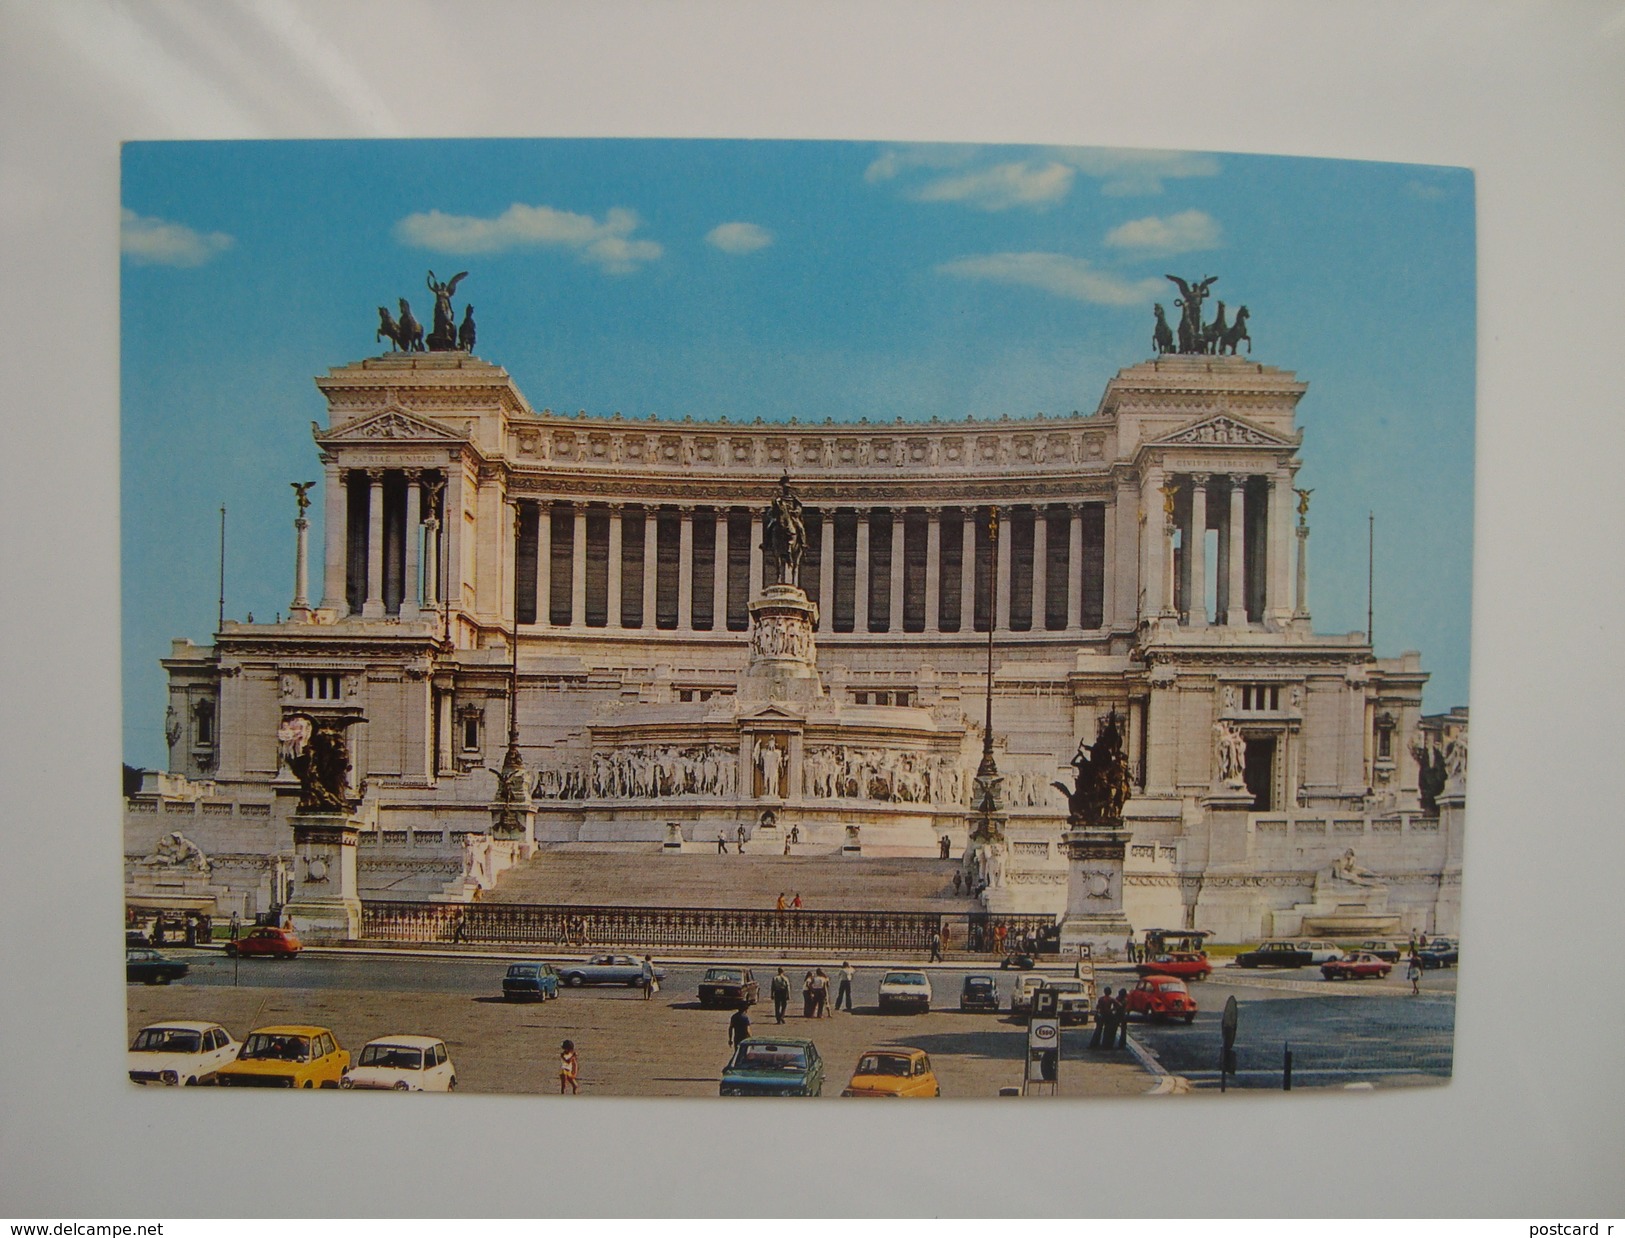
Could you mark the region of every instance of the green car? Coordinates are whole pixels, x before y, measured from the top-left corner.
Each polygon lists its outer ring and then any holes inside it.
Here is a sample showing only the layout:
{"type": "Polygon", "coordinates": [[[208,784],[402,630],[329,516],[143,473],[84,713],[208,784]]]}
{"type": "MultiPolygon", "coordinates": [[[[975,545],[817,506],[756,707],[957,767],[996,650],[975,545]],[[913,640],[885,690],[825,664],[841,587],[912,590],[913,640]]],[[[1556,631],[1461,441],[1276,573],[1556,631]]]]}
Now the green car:
{"type": "Polygon", "coordinates": [[[785,1038],[749,1038],[736,1045],[733,1057],[723,1070],[720,1088],[720,1096],[752,1096],[803,1097],[820,1095],[824,1079],[824,1066],[815,1045],[810,1040],[785,1038]]]}

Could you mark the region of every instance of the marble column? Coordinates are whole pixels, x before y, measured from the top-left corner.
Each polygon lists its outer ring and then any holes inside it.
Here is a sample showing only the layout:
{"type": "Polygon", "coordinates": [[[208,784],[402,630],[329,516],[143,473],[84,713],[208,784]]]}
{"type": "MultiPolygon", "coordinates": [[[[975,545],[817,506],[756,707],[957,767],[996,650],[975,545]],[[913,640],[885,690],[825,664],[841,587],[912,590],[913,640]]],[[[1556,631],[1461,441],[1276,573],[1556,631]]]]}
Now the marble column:
{"type": "Polygon", "coordinates": [[[1296,529],[1297,546],[1296,581],[1296,593],[1293,617],[1295,621],[1306,621],[1311,617],[1308,605],[1307,546],[1310,528],[1301,516],[1296,529]]]}
{"type": "Polygon", "coordinates": [[[1186,597],[1187,614],[1186,621],[1190,627],[1205,627],[1208,623],[1206,596],[1206,571],[1205,552],[1207,521],[1207,486],[1211,475],[1198,473],[1190,476],[1192,486],[1189,531],[1185,544],[1185,559],[1188,583],[1186,597]]]}
{"type": "Polygon", "coordinates": [[[572,504],[573,510],[572,550],[571,607],[570,624],[575,627],[585,626],[587,511],[586,504],[578,501],[572,504]]]}
{"type": "Polygon", "coordinates": [[[370,469],[365,471],[369,481],[369,504],[367,590],[362,612],[363,618],[378,618],[384,616],[383,587],[384,498],[384,469],[370,469]]]}
{"type": "Polygon", "coordinates": [[[545,499],[537,502],[538,529],[536,555],[536,621],[538,625],[549,625],[551,621],[551,590],[552,560],[551,545],[552,523],[552,503],[545,499]]]}
{"type": "Polygon", "coordinates": [[[642,573],[642,595],[640,611],[641,627],[644,631],[656,630],[658,620],[657,591],[658,506],[644,505],[644,551],[642,573]]]}
{"type": "Polygon", "coordinates": [[[893,633],[903,632],[904,581],[905,510],[901,508],[892,508],[891,549],[888,630],[893,633]]]}
{"type": "Polygon", "coordinates": [[[440,567],[443,542],[439,518],[431,506],[424,523],[425,537],[424,568],[424,604],[426,609],[437,610],[440,600],[440,567]]]}
{"type": "Polygon", "coordinates": [[[1010,630],[1010,602],[1012,591],[1010,511],[1001,512],[996,556],[994,593],[996,602],[995,631],[1006,632],[1010,630]]]}
{"type": "Polygon", "coordinates": [[[1034,508],[1031,622],[1031,631],[1047,631],[1048,508],[1041,505],[1034,508]]]}
{"type": "Polygon", "coordinates": [[[348,472],[339,468],[336,462],[329,457],[325,463],[324,542],[324,577],[321,609],[343,613],[346,609],[346,577],[348,534],[348,518],[347,489],[344,479],[348,472]]]}
{"type": "Polygon", "coordinates": [[[961,610],[960,633],[969,633],[974,630],[976,589],[977,543],[976,539],[977,513],[975,508],[962,509],[961,592],[961,610]]]}
{"type": "Polygon", "coordinates": [[[727,629],[727,592],[729,555],[728,536],[728,508],[719,507],[714,510],[714,526],[712,630],[718,633],[727,629]]]}
{"type": "Polygon", "coordinates": [[[832,630],[835,606],[835,508],[829,507],[823,509],[820,525],[820,574],[818,632],[826,632],[832,630]]]}
{"type": "Polygon", "coordinates": [[[926,511],[927,517],[927,542],[926,553],[924,631],[935,632],[940,629],[941,547],[941,507],[928,507],[926,511]]]}
{"type": "Polygon", "coordinates": [[[606,617],[606,628],[617,630],[622,629],[623,555],[624,533],[623,527],[624,503],[609,503],[606,617]]]}
{"type": "Polygon", "coordinates": [[[1082,624],[1081,598],[1083,546],[1083,504],[1068,504],[1069,525],[1066,618],[1066,629],[1070,632],[1080,632],[1082,624]]]}
{"type": "Polygon", "coordinates": [[[296,543],[294,595],[290,607],[290,619],[307,617],[309,612],[308,589],[308,540],[309,520],[304,516],[303,495],[295,520],[296,543]]]}
{"type": "Polygon", "coordinates": [[[420,570],[420,549],[422,538],[422,469],[408,469],[406,473],[407,486],[406,501],[403,594],[399,616],[404,620],[416,618],[420,612],[422,593],[420,570]]]}
{"type": "Polygon", "coordinates": [[[1292,615],[1288,581],[1289,546],[1291,541],[1290,497],[1291,475],[1284,469],[1279,469],[1271,475],[1267,506],[1265,618],[1277,627],[1287,623],[1292,615]]]}
{"type": "Polygon", "coordinates": [[[695,510],[694,506],[681,506],[680,511],[678,567],[678,631],[689,632],[693,630],[692,614],[693,604],[693,519],[695,510]]]}
{"type": "Polygon", "coordinates": [[[859,509],[857,515],[855,570],[854,632],[861,633],[869,631],[870,532],[868,509],[859,509]]]}
{"type": "Polygon", "coordinates": [[[748,599],[753,600],[760,597],[763,588],[764,554],[762,547],[763,539],[763,519],[761,511],[753,510],[751,514],[750,539],[750,561],[748,599]]]}
{"type": "Polygon", "coordinates": [[[1224,619],[1227,626],[1241,627],[1247,624],[1245,580],[1246,554],[1245,515],[1245,494],[1246,474],[1233,474],[1230,480],[1228,543],[1228,608],[1224,619]]]}

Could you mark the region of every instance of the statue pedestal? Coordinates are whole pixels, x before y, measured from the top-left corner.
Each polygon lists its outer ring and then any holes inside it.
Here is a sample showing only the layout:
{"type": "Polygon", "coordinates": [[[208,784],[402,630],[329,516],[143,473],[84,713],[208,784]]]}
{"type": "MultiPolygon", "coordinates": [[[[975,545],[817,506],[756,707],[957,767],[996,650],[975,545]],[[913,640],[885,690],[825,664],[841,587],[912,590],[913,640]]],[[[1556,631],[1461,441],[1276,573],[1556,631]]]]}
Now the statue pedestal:
{"type": "Polygon", "coordinates": [[[1123,877],[1124,859],[1130,831],[1120,829],[1070,828],[1061,837],[1069,862],[1066,910],[1061,925],[1060,946],[1063,956],[1087,944],[1094,959],[1113,957],[1121,952],[1123,942],[1133,931],[1123,911],[1123,877]]]}
{"type": "Polygon", "coordinates": [[[1316,875],[1311,903],[1296,904],[1290,910],[1271,912],[1271,936],[1386,937],[1395,935],[1401,927],[1401,916],[1388,911],[1388,888],[1383,885],[1368,885],[1339,879],[1324,871],[1316,875]]]}
{"type": "Polygon", "coordinates": [[[284,918],[304,942],[315,944],[346,942],[359,939],[361,927],[361,902],[358,895],[356,845],[363,825],[347,813],[297,813],[292,819],[295,856],[294,895],[283,909],[284,918]]]}
{"type": "Polygon", "coordinates": [[[739,683],[738,694],[740,701],[812,701],[825,695],[817,673],[814,635],[819,609],[797,585],[777,584],[767,586],[759,597],[749,602],[751,625],[750,661],[739,683]]]}
{"type": "Polygon", "coordinates": [[[662,854],[681,854],[683,843],[681,823],[677,821],[668,821],[665,827],[666,832],[662,845],[662,854]]]}

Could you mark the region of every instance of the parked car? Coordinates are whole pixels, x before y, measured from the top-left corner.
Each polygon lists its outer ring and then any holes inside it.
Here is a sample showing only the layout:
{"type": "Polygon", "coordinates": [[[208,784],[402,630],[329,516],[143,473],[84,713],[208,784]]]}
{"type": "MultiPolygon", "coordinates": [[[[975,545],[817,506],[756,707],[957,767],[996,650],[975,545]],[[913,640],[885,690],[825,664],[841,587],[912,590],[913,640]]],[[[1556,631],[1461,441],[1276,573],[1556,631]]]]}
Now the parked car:
{"type": "Polygon", "coordinates": [[[1184,981],[1176,977],[1160,976],[1147,976],[1127,996],[1127,1009],[1129,1014],[1140,1014],[1148,1020],[1155,1018],[1180,1018],[1190,1024],[1196,1016],[1197,1006],[1184,981]]]}
{"type": "Polygon", "coordinates": [[[1029,1014],[1031,1010],[1033,993],[1050,978],[1043,974],[1030,973],[1018,976],[1013,987],[1010,1002],[1010,1013],[1015,1014],[1029,1014]]]}
{"type": "Polygon", "coordinates": [[[999,1009],[1000,997],[996,978],[990,975],[978,974],[967,976],[963,979],[959,1005],[961,1011],[984,1011],[997,1013],[999,1009]]]}
{"type": "MultiPolygon", "coordinates": [[[[592,956],[583,962],[563,964],[557,969],[561,981],[571,987],[601,984],[617,984],[636,986],[641,982],[643,965],[641,960],[631,955],[605,953],[592,956]]],[[[656,981],[665,979],[665,972],[656,966],[654,973],[656,981]]]]}
{"type": "Polygon", "coordinates": [[[155,950],[147,948],[126,948],[126,982],[140,982],[148,984],[166,984],[189,974],[189,964],[183,961],[170,959],[155,950]]]}
{"type": "Polygon", "coordinates": [[[243,957],[265,957],[290,959],[298,955],[303,946],[292,930],[268,926],[259,926],[251,929],[236,941],[227,943],[225,951],[228,956],[243,957]]]}
{"type": "Polygon", "coordinates": [[[1456,966],[1459,960],[1459,943],[1452,938],[1434,938],[1429,944],[1418,949],[1418,956],[1424,969],[1432,969],[1456,966]]]}
{"type": "Polygon", "coordinates": [[[369,1041],[361,1050],[353,1067],[339,1081],[343,1089],[450,1092],[456,1087],[455,1070],[443,1041],[432,1037],[417,1035],[393,1035],[369,1041]]]}
{"type": "Polygon", "coordinates": [[[1264,942],[1254,950],[1238,955],[1235,960],[1237,965],[1246,968],[1269,967],[1283,967],[1290,968],[1315,965],[1343,957],[1343,952],[1330,941],[1311,939],[1283,939],[1264,942]]]}
{"type": "Polygon", "coordinates": [[[719,1095],[724,1096],[789,1096],[800,1097],[820,1095],[824,1080],[824,1067],[814,1042],[804,1039],[780,1038],[748,1038],[737,1045],[731,1059],[723,1069],[719,1095]]]}
{"type": "Polygon", "coordinates": [[[886,1097],[891,1098],[938,1097],[942,1093],[927,1053],[918,1049],[890,1046],[864,1051],[847,1086],[840,1094],[844,1097],[886,1097]]]}
{"type": "Polygon", "coordinates": [[[1359,951],[1374,954],[1384,961],[1391,963],[1397,963],[1406,951],[1399,943],[1390,940],[1374,939],[1361,942],[1356,949],[1359,951]]]}
{"type": "Polygon", "coordinates": [[[699,1003],[703,1007],[720,1007],[735,1008],[742,1003],[748,1005],[757,1003],[759,989],[753,971],[747,968],[729,967],[714,967],[708,969],[700,982],[698,992],[699,1003]]]}
{"type": "Polygon", "coordinates": [[[1093,981],[1076,978],[1053,978],[1046,981],[1042,987],[1057,992],[1057,1015],[1062,1024],[1086,1024],[1091,1020],[1096,991],[1093,981]]]}
{"type": "Polygon", "coordinates": [[[210,1022],[174,1021],[149,1026],[139,1031],[130,1046],[127,1059],[128,1073],[132,1082],[142,1085],[188,1086],[212,1082],[217,1071],[236,1058],[240,1046],[221,1025],[210,1022]]]}
{"type": "Polygon", "coordinates": [[[236,1060],[220,1068],[215,1079],[220,1086],[306,1088],[336,1088],[350,1067],[350,1054],[339,1046],[332,1032],[326,1028],[306,1025],[280,1025],[256,1029],[245,1038],[236,1060]]]}
{"type": "Polygon", "coordinates": [[[523,961],[510,964],[502,982],[503,995],[506,1000],[549,1000],[559,997],[559,975],[550,963],[535,961],[523,961]]]}
{"type": "Polygon", "coordinates": [[[879,985],[878,1007],[882,1013],[899,1010],[906,1010],[918,1013],[924,1013],[930,1011],[933,994],[929,979],[922,971],[893,971],[885,974],[879,985]]]}
{"type": "Polygon", "coordinates": [[[1150,975],[1167,975],[1198,981],[1207,979],[1213,968],[1204,952],[1177,952],[1157,954],[1136,965],[1136,972],[1142,977],[1150,975]]]}
{"type": "Polygon", "coordinates": [[[1377,978],[1387,978],[1394,965],[1370,951],[1357,951],[1342,959],[1330,960],[1322,964],[1320,968],[1323,977],[1329,980],[1377,978]]]}
{"type": "Polygon", "coordinates": [[[143,948],[150,945],[150,936],[145,930],[130,928],[126,930],[126,948],[143,948]]]}
{"type": "Polygon", "coordinates": [[[1334,943],[1328,940],[1320,940],[1316,939],[1306,940],[1300,939],[1297,943],[1300,949],[1308,950],[1312,964],[1317,965],[1344,957],[1345,952],[1334,943]]]}

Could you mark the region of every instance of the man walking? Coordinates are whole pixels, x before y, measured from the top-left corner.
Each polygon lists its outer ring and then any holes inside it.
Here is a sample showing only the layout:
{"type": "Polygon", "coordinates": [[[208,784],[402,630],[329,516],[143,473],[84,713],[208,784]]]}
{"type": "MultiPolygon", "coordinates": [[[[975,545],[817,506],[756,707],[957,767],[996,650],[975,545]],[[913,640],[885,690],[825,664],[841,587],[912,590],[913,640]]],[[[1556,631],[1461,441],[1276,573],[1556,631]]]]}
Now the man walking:
{"type": "Polygon", "coordinates": [[[934,932],[931,936],[929,962],[940,962],[943,958],[941,947],[941,937],[934,932]]]}
{"type": "Polygon", "coordinates": [[[643,959],[640,968],[640,986],[642,990],[644,1000],[651,1000],[658,986],[657,985],[651,956],[646,954],[643,959]]]}
{"type": "Polygon", "coordinates": [[[846,960],[841,967],[835,1006],[837,1010],[843,1007],[849,1012],[853,1010],[852,995],[852,982],[854,978],[854,970],[850,962],[846,960]]]}
{"type": "Polygon", "coordinates": [[[1096,1030],[1090,1044],[1091,1049],[1111,1049],[1115,1038],[1116,1026],[1116,1002],[1109,985],[1103,991],[1096,1005],[1096,1030]]]}
{"type": "Polygon", "coordinates": [[[743,823],[739,823],[736,833],[737,841],[737,854],[744,854],[746,839],[746,831],[743,823]]]}
{"type": "Polygon", "coordinates": [[[1116,1048],[1121,1049],[1126,1048],[1126,1040],[1129,1010],[1127,1000],[1128,994],[1126,988],[1119,988],[1116,1001],[1117,1037],[1116,1048]]]}
{"type": "Polygon", "coordinates": [[[785,1013],[790,999],[791,987],[789,979],[781,965],[771,981],[770,988],[776,1023],[781,1024],[785,1023],[785,1013]]]}
{"type": "Polygon", "coordinates": [[[741,1002],[729,1022],[729,1047],[737,1046],[750,1036],[750,1020],[748,1014],[748,1003],[741,1002]]]}
{"type": "Polygon", "coordinates": [[[1411,983],[1411,996],[1420,995],[1420,983],[1422,976],[1422,968],[1419,954],[1413,951],[1410,955],[1407,968],[1406,977],[1411,983]]]}
{"type": "Polygon", "coordinates": [[[727,854],[727,849],[726,837],[723,830],[719,827],[717,834],[717,850],[718,854],[727,854]]]}

